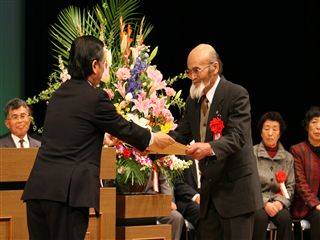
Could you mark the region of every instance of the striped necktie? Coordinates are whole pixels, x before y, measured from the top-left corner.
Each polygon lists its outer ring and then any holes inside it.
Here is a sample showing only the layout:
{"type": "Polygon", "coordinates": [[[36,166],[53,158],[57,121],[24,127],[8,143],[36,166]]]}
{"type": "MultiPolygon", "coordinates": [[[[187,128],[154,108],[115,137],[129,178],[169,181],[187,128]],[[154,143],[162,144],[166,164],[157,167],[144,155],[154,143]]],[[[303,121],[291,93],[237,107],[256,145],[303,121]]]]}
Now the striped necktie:
{"type": "Polygon", "coordinates": [[[206,96],[207,95],[204,95],[200,98],[202,98],[201,101],[201,108],[204,115],[206,115],[206,113],[208,109],[208,100],[206,96]]]}
{"type": "Polygon", "coordinates": [[[24,140],[22,139],[19,140],[20,146],[20,148],[24,148],[24,144],[23,146],[24,140]]]}

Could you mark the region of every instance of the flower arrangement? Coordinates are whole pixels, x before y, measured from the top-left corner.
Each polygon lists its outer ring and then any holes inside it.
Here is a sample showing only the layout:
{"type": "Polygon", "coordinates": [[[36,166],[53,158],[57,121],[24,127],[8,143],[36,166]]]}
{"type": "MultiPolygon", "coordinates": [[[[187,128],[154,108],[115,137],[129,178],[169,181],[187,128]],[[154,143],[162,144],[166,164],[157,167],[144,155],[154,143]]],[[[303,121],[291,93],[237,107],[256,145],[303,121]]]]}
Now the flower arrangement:
{"type": "Polygon", "coordinates": [[[136,149],[126,145],[127,144],[120,144],[116,146],[116,153],[117,159],[116,163],[117,171],[116,176],[117,174],[117,182],[123,183],[127,183],[131,185],[136,185],[143,186],[146,180],[150,175],[153,165],[153,161],[144,154],[140,152],[136,149]]]}
{"type": "Polygon", "coordinates": [[[155,161],[154,163],[167,180],[169,184],[173,184],[176,180],[176,179],[182,175],[184,169],[189,168],[189,167],[192,163],[192,161],[191,160],[185,161],[180,159],[176,156],[174,155],[167,155],[165,156],[160,158],[156,160],[155,161]]]}
{"type": "Polygon", "coordinates": [[[131,186],[144,186],[152,171],[153,171],[153,179],[152,179],[154,191],[159,192],[158,179],[158,175],[159,173],[163,174],[169,184],[173,186],[177,178],[182,176],[184,169],[188,168],[192,164],[191,160],[187,161],[181,160],[177,156],[173,155],[167,155],[153,161],[148,157],[146,153],[141,153],[136,149],[124,143],[116,146],[116,153],[117,159],[116,163],[117,167],[117,174],[116,172],[117,183],[130,185],[131,186]]]}
{"type": "MultiPolygon", "coordinates": [[[[152,25],[146,23],[144,18],[136,17],[134,12],[137,8],[139,0],[102,0],[102,6],[96,5],[93,10],[83,11],[76,7],[71,6],[61,11],[58,17],[59,23],[52,25],[50,33],[54,47],[55,57],[58,61],[58,67],[49,77],[48,88],[32,98],[26,99],[29,105],[42,101],[48,102],[56,89],[71,78],[65,66],[67,62],[72,41],[77,37],[83,35],[93,35],[105,43],[105,51],[107,55],[107,67],[101,80],[100,87],[107,92],[110,100],[114,105],[118,113],[128,120],[153,131],[160,131],[167,133],[177,126],[169,108],[174,105],[181,111],[185,104],[181,97],[181,90],[177,92],[170,86],[180,78],[186,78],[183,74],[164,80],[161,72],[151,62],[158,52],[158,46],[151,51],[151,47],[144,44],[145,39],[152,29],[152,25]]],[[[188,165],[184,164],[174,164],[179,161],[174,157],[165,157],[165,160],[157,160],[155,164],[144,154],[126,144],[116,145],[117,157],[117,182],[143,185],[146,179],[154,168],[162,172],[167,176],[170,183],[174,181],[177,174],[181,173],[188,165]]],[[[38,129],[34,123],[34,130],[38,129]]]]}
{"type": "MultiPolygon", "coordinates": [[[[115,76],[110,82],[110,75],[107,70],[105,77],[105,89],[109,94],[118,112],[127,119],[133,121],[143,127],[147,127],[155,131],[162,131],[167,133],[176,127],[173,116],[168,108],[172,105],[177,105],[180,109],[185,105],[180,97],[181,89],[177,94],[174,89],[168,86],[168,82],[164,80],[160,71],[153,65],[151,65],[151,61],[155,56],[157,52],[156,47],[149,56],[149,46],[144,45],[142,36],[138,35],[138,39],[132,48],[127,42],[134,41],[130,37],[130,25],[128,25],[128,33],[124,32],[125,26],[120,17],[121,26],[120,45],[125,46],[120,49],[121,59],[117,67],[114,68],[115,76]]],[[[110,48],[108,51],[112,51],[110,48]]]]}

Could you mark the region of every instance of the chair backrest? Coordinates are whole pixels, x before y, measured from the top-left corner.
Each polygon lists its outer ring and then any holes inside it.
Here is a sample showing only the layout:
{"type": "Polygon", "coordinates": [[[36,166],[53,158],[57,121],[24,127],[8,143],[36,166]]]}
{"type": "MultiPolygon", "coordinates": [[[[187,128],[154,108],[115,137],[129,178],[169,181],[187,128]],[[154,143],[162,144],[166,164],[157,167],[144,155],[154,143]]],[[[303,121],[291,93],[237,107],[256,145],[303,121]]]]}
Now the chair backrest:
{"type": "Polygon", "coordinates": [[[300,222],[301,230],[304,231],[310,229],[310,222],[308,220],[304,219],[300,220],[300,222]]]}

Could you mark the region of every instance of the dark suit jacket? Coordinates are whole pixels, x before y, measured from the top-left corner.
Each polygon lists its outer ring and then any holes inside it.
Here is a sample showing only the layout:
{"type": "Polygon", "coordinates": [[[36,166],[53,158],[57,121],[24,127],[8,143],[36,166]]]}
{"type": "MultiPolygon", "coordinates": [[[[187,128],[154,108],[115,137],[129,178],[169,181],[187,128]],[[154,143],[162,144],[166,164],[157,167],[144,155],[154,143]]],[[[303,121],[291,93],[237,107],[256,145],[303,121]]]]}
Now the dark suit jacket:
{"type": "MultiPolygon", "coordinates": [[[[175,198],[176,202],[181,202],[182,205],[184,203],[182,202],[187,202],[192,201],[192,199],[198,192],[196,168],[194,160],[192,160],[193,164],[188,168],[184,170],[183,177],[177,180],[175,184],[174,192],[175,194],[175,198]]],[[[190,159],[192,158],[186,159],[187,158],[185,157],[181,157],[181,159],[191,160],[190,159]]]]}
{"type": "Polygon", "coordinates": [[[78,207],[93,207],[99,211],[99,184],[100,162],[104,133],[107,132],[128,143],[140,150],[144,150],[148,146],[151,136],[149,131],[137,125],[132,122],[128,122],[117,113],[114,107],[109,101],[106,94],[103,90],[93,87],[85,80],[81,80],[71,79],[62,84],[52,97],[47,108],[42,139],[42,144],[38,152],[35,163],[25,187],[22,200],[39,199],[43,199],[67,203],[69,206],[78,207]]]}
{"type": "Polygon", "coordinates": [[[296,192],[294,201],[291,210],[293,217],[299,219],[305,217],[309,212],[313,208],[320,203],[318,196],[319,187],[320,183],[320,162],[318,156],[314,154],[306,142],[302,142],[291,147],[290,151],[294,158],[294,163],[296,183],[296,192]]]}
{"type": "Polygon", "coordinates": [[[194,161],[191,157],[187,156],[181,156],[180,158],[186,161],[191,160],[194,162],[189,168],[185,169],[181,178],[178,178],[175,184],[174,189],[175,202],[177,206],[177,209],[183,216],[186,219],[196,228],[197,228],[200,215],[200,206],[191,199],[198,193],[197,177],[196,170],[196,166],[194,161]]]}
{"type": "MultiPolygon", "coordinates": [[[[212,197],[216,208],[220,215],[227,218],[252,212],[262,207],[262,200],[256,162],[253,152],[251,133],[251,123],[250,104],[248,92],[244,88],[221,77],[220,83],[217,87],[210,109],[207,127],[205,142],[209,142],[215,153],[215,157],[208,157],[200,161],[199,166],[202,174],[201,191],[201,216],[204,217],[208,209],[208,203],[212,197]],[[213,135],[209,127],[211,119],[219,114],[224,123],[225,127],[219,140],[213,141],[213,135]]],[[[189,97],[186,103],[186,110],[175,132],[177,141],[182,143],[187,144],[193,140],[200,142],[200,102],[189,97]]]]}
{"type": "MultiPolygon", "coordinates": [[[[24,180],[23,182],[1,182],[0,185],[0,190],[19,190],[24,188],[25,184],[24,180]]],[[[0,147],[3,148],[16,148],[16,146],[10,132],[6,134],[0,137],[0,147]]],[[[40,147],[41,143],[41,142],[33,138],[28,135],[28,137],[29,143],[31,148],[36,148],[40,147]]]]}

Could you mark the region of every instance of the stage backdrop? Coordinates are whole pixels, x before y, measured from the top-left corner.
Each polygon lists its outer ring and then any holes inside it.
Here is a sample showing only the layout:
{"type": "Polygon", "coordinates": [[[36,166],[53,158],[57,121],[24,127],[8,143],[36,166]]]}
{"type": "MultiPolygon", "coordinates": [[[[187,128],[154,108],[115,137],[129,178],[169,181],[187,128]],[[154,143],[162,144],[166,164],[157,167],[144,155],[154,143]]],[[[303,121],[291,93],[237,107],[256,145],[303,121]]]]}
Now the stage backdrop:
{"type": "Polygon", "coordinates": [[[4,124],[4,117],[3,110],[6,103],[10,98],[17,97],[24,98],[24,91],[23,91],[25,80],[25,0],[0,0],[0,47],[1,51],[0,58],[0,112],[0,135],[4,134],[7,130],[4,124]]]}

